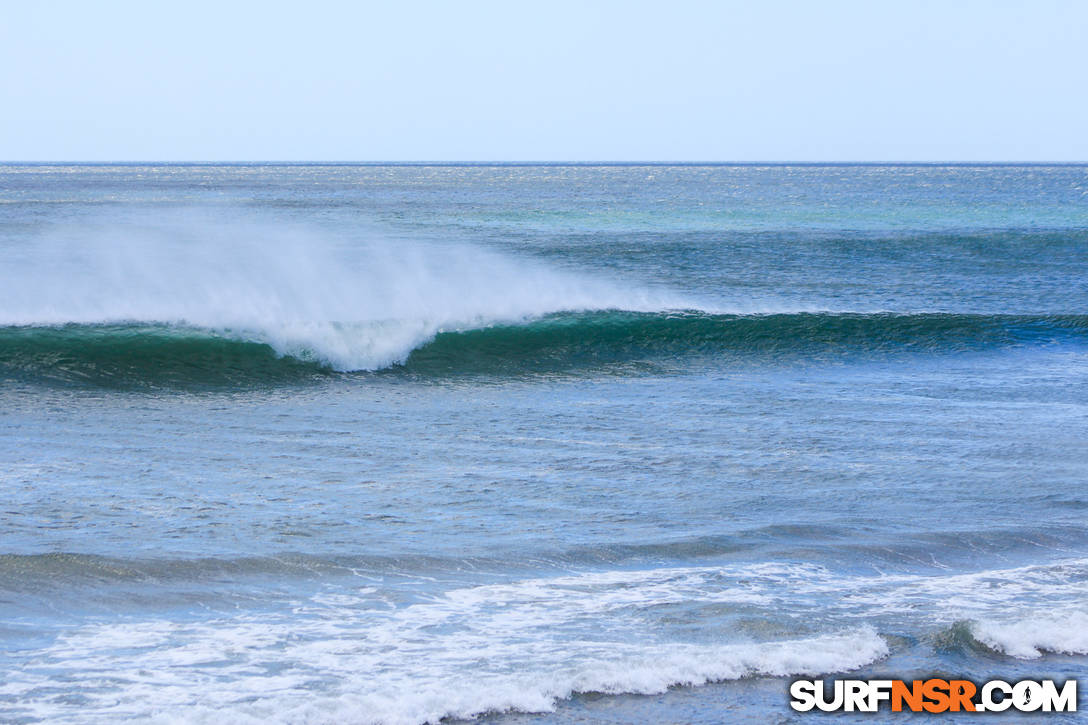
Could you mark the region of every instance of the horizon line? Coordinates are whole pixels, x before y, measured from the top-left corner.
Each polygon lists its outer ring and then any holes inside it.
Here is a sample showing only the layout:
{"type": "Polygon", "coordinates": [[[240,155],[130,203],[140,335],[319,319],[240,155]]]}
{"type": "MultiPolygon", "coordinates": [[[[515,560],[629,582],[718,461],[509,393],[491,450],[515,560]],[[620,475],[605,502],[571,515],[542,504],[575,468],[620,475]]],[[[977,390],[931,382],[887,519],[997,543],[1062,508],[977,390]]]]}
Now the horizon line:
{"type": "Polygon", "coordinates": [[[696,160],[562,160],[558,161],[516,160],[301,160],[268,159],[260,160],[175,160],[163,159],[113,160],[0,160],[0,165],[7,166],[23,165],[34,166],[63,165],[71,166],[150,165],[212,165],[235,166],[257,165],[340,166],[409,166],[488,167],[517,166],[574,166],[597,167],[650,166],[730,167],[773,166],[892,166],[901,167],[924,166],[953,166],[957,167],[988,166],[996,167],[1005,166],[1088,166],[1088,160],[1068,161],[1039,160],[1027,161],[996,160],[978,161],[950,160],[900,161],[893,160],[875,161],[854,161],[828,160],[810,161],[788,160],[730,161],[696,160]]]}

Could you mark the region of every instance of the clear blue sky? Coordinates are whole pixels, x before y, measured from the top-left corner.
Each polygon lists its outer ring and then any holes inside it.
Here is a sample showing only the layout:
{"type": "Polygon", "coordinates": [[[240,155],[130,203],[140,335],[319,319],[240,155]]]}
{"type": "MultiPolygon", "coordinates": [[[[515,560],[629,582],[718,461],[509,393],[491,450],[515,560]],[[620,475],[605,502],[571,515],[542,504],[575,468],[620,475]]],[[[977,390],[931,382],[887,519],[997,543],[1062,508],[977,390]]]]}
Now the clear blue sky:
{"type": "Polygon", "coordinates": [[[1084,1],[965,2],[888,1],[734,2],[409,2],[80,2],[0,0],[0,160],[1088,160],[1088,3],[1084,1]]]}

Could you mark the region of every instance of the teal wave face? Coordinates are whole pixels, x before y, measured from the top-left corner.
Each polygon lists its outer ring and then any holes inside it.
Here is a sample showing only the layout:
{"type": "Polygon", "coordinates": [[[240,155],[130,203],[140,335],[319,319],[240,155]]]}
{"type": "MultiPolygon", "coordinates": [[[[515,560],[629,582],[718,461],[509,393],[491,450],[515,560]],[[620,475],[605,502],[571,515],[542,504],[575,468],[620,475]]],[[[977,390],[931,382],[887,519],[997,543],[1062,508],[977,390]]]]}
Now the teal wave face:
{"type": "MultiPolygon", "coordinates": [[[[410,353],[404,361],[376,373],[420,376],[503,375],[582,372],[605,369],[628,371],[634,366],[684,365],[694,360],[725,362],[750,358],[764,362],[883,355],[927,355],[1009,348],[1024,348],[1088,343],[1088,315],[1040,316],[1019,315],[808,313],[743,315],[690,312],[650,313],[600,311],[552,314],[529,322],[442,332],[410,353]]],[[[313,354],[281,355],[269,344],[219,332],[165,325],[132,324],[0,328],[0,379],[109,387],[221,387],[286,384],[326,379],[339,374],[313,354]]]]}
{"type": "Polygon", "coordinates": [[[296,382],[321,377],[331,372],[324,364],[279,355],[267,344],[221,336],[213,332],[162,325],[131,324],[127,325],[69,325],[58,327],[0,327],[0,378],[43,383],[131,388],[210,387],[215,388],[296,382]]]}
{"type": "Polygon", "coordinates": [[[746,315],[697,313],[642,313],[612,311],[554,314],[524,325],[506,325],[438,334],[432,342],[413,351],[402,368],[422,373],[555,371],[622,364],[682,362],[694,358],[728,359],[755,358],[765,361],[884,354],[937,354],[1012,347],[1075,343],[1088,337],[1088,316],[1018,316],[929,313],[924,314],[798,313],[746,315]]]}

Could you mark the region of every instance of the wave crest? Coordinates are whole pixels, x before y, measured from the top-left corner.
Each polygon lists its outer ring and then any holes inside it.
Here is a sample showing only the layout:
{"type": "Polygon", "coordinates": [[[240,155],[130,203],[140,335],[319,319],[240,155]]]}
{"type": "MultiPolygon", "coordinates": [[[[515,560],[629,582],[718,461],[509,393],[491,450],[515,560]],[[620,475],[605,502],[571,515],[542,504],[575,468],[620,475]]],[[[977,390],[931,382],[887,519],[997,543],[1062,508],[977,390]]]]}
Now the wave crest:
{"type": "Polygon", "coordinates": [[[1020,659],[1037,659],[1048,653],[1075,655],[1088,655],[1088,612],[1076,610],[1072,611],[1054,611],[1012,621],[982,620],[971,623],[970,630],[974,639],[992,650],[1020,659]]]}
{"type": "Polygon", "coordinates": [[[554,313],[521,322],[436,330],[424,322],[327,323],[266,330],[212,329],[154,323],[0,327],[0,376],[39,382],[133,386],[254,385],[304,381],[340,372],[390,370],[422,375],[554,373],[611,365],[678,363],[696,357],[781,359],[869,354],[927,354],[1084,341],[1088,334],[1088,316],[1002,316],[941,314],[863,314],[801,313],[752,315],[604,310],[600,311],[554,313]]]}

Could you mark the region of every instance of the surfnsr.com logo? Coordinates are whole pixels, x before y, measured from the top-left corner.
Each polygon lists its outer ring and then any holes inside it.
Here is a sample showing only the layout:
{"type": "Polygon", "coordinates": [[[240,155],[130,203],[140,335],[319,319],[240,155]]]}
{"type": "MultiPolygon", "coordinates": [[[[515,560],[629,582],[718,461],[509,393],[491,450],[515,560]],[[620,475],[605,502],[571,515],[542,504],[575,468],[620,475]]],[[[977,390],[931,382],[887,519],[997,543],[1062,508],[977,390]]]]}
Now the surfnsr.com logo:
{"type": "Polygon", "coordinates": [[[968,680],[956,679],[952,680],[936,679],[906,681],[900,680],[876,680],[836,679],[825,689],[824,681],[798,679],[790,685],[791,707],[797,712],[817,711],[876,712],[884,708],[896,712],[906,711],[933,713],[962,712],[1002,712],[1010,709],[1023,712],[1075,712],[1077,708],[1077,681],[1072,678],[1059,686],[1054,680],[1023,680],[1013,683],[1000,680],[991,680],[980,685],[968,680]]]}

